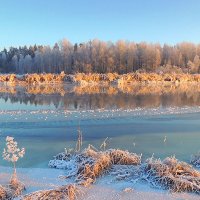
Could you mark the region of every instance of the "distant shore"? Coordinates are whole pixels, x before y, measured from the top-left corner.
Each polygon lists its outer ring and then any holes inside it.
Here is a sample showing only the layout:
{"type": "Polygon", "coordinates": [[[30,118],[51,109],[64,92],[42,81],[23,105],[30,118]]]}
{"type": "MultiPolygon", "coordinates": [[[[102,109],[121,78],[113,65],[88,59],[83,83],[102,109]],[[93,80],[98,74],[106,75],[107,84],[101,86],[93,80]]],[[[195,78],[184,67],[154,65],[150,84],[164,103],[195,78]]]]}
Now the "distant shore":
{"type": "Polygon", "coordinates": [[[16,74],[0,74],[0,82],[8,84],[32,84],[36,85],[37,84],[68,83],[72,83],[83,86],[86,85],[110,85],[110,84],[119,86],[137,84],[137,83],[150,84],[174,84],[178,85],[184,83],[200,83],[200,74],[193,74],[179,73],[181,74],[173,73],[137,73],[139,72],[124,74],[111,73],[103,74],[98,74],[94,73],[90,74],[81,73],[73,74],[65,74],[63,71],[59,74],[53,74],[49,73],[35,74],[37,73],[31,74],[18,75],[16,74]]]}

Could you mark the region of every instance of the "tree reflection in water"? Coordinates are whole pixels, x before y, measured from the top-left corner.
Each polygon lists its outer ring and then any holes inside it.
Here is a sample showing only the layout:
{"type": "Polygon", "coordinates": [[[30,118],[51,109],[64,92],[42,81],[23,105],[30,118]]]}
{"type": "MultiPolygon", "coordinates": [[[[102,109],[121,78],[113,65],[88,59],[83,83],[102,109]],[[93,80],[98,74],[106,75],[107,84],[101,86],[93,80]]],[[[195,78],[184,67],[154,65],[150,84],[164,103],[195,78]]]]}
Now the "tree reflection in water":
{"type": "Polygon", "coordinates": [[[139,84],[122,87],[112,86],[92,86],[88,85],[86,86],[60,85],[50,85],[21,86],[16,86],[0,85],[0,98],[6,101],[9,99],[11,103],[16,103],[16,102],[24,104],[41,105],[53,105],[57,108],[62,109],[99,109],[103,108],[108,109],[132,109],[140,107],[151,108],[162,107],[170,107],[177,106],[175,107],[190,106],[200,106],[200,85],[193,84],[173,85],[143,85],[139,84]]]}

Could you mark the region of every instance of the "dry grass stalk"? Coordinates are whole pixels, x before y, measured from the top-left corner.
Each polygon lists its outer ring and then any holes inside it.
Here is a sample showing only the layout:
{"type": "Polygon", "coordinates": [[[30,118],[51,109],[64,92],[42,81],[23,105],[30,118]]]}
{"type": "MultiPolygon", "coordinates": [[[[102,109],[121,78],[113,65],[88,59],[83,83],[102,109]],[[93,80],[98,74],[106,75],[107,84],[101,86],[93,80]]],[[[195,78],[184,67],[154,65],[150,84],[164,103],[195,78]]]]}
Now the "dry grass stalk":
{"type": "Polygon", "coordinates": [[[130,152],[117,149],[111,149],[106,152],[109,154],[112,164],[117,165],[137,165],[141,164],[141,156],[138,155],[134,153],[130,153],[130,152]]]}
{"type": "Polygon", "coordinates": [[[20,196],[25,189],[25,188],[24,184],[19,181],[18,181],[16,177],[12,177],[9,185],[3,186],[0,185],[0,200],[10,200],[16,197],[20,196]]]}
{"type": "Polygon", "coordinates": [[[78,137],[76,145],[76,151],[79,152],[81,151],[82,141],[82,133],[80,129],[80,126],[78,129],[78,137]]]}
{"type": "Polygon", "coordinates": [[[48,190],[46,190],[34,192],[30,194],[24,196],[23,199],[24,200],[73,200],[77,199],[78,190],[76,186],[71,184],[69,185],[60,187],[56,189],[48,190]]]}
{"type": "Polygon", "coordinates": [[[107,172],[112,166],[113,164],[116,165],[137,165],[141,163],[141,157],[136,154],[132,153],[130,153],[127,151],[111,149],[107,151],[96,151],[90,148],[86,148],[88,149],[84,150],[81,157],[83,158],[79,165],[79,166],[76,179],[77,182],[82,185],[87,186],[96,181],[96,178],[107,172]]]}
{"type": "Polygon", "coordinates": [[[13,199],[13,195],[11,189],[8,187],[4,187],[0,185],[0,200],[9,200],[13,199]]]}
{"type": "Polygon", "coordinates": [[[0,200],[6,199],[7,197],[7,193],[4,187],[0,186],[0,200]]]}
{"type": "Polygon", "coordinates": [[[179,161],[174,157],[168,157],[162,161],[159,159],[155,159],[152,157],[145,162],[141,164],[141,156],[134,153],[117,149],[110,149],[106,151],[99,151],[90,144],[89,147],[80,153],[71,154],[66,156],[62,154],[57,158],[65,158],[65,160],[75,159],[74,162],[77,167],[72,175],[77,183],[86,187],[94,183],[98,177],[108,172],[116,177],[117,180],[129,180],[135,182],[139,180],[145,180],[155,187],[169,190],[175,192],[192,192],[200,194],[200,172],[196,170],[190,165],[184,162],[179,161]]]}
{"type": "MultiPolygon", "coordinates": [[[[133,153],[130,153],[127,151],[120,150],[116,149],[112,149],[105,151],[99,151],[94,147],[92,145],[88,145],[90,146],[84,150],[80,153],[77,152],[77,151],[72,154],[67,153],[69,152],[64,152],[57,155],[54,160],[50,161],[50,166],[52,167],[56,167],[57,160],[58,161],[63,161],[63,160],[70,163],[72,161],[73,165],[75,165],[74,170],[67,175],[66,178],[71,177],[75,177],[75,181],[79,184],[84,186],[88,186],[96,181],[97,178],[105,173],[106,173],[111,169],[112,165],[139,165],[141,162],[141,156],[138,155],[133,153]]],[[[68,163],[64,163],[63,168],[64,168],[68,167],[68,163]]],[[[71,167],[69,167],[69,170],[71,170],[71,167]]]]}
{"type": "Polygon", "coordinates": [[[109,155],[106,154],[101,152],[97,152],[91,149],[86,149],[83,154],[86,156],[86,159],[82,160],[84,161],[80,163],[77,174],[76,181],[80,184],[86,186],[90,185],[90,184],[95,182],[97,177],[98,177],[103,174],[107,170],[111,167],[111,164],[109,155]]]}
{"type": "Polygon", "coordinates": [[[12,192],[12,196],[15,197],[16,197],[22,194],[25,189],[25,185],[21,182],[18,180],[16,172],[14,172],[12,176],[10,181],[9,188],[10,188],[12,192]]]}
{"type": "Polygon", "coordinates": [[[154,186],[159,188],[163,188],[174,192],[194,192],[200,194],[200,172],[199,172],[193,168],[188,164],[187,163],[178,161],[175,157],[169,157],[162,161],[158,159],[154,159],[152,158],[146,161],[148,162],[144,165],[144,176],[143,178],[149,182],[154,186]]]}
{"type": "Polygon", "coordinates": [[[107,137],[100,146],[100,150],[101,149],[103,148],[104,152],[107,146],[107,143],[106,143],[108,139],[108,137],[107,137]]]}

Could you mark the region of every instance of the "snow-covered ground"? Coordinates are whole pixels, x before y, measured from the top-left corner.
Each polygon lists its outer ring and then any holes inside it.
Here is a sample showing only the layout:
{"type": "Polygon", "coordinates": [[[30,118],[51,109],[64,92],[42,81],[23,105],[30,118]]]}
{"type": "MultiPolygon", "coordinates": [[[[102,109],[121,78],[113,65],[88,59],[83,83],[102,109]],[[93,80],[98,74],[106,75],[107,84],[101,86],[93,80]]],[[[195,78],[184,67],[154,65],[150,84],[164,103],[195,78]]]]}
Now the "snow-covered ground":
{"type": "MultiPolygon", "coordinates": [[[[52,169],[45,168],[47,169],[41,168],[18,168],[17,170],[17,174],[20,181],[21,181],[25,184],[26,188],[26,189],[25,193],[29,193],[38,190],[49,189],[54,188],[60,185],[66,184],[66,180],[59,178],[60,175],[64,175],[64,170],[52,169]]],[[[0,166],[0,184],[8,184],[10,178],[12,173],[13,169],[9,167],[4,167],[0,166]]]]}
{"type": "MultiPolygon", "coordinates": [[[[198,195],[186,193],[170,193],[166,191],[151,188],[150,186],[144,183],[135,183],[127,181],[121,180],[123,181],[117,181],[114,176],[109,176],[105,175],[105,176],[99,178],[96,183],[88,188],[81,188],[81,191],[77,198],[80,200],[140,200],[147,200],[151,199],[158,200],[199,200],[200,197],[198,195]]],[[[39,190],[48,189],[53,189],[61,185],[64,185],[73,181],[69,179],[64,179],[61,177],[65,175],[65,170],[53,169],[29,168],[20,168],[16,170],[18,173],[18,177],[26,186],[26,190],[24,194],[39,190]]],[[[7,184],[9,180],[10,176],[12,172],[12,169],[8,167],[0,167],[0,184],[7,184]]]]}

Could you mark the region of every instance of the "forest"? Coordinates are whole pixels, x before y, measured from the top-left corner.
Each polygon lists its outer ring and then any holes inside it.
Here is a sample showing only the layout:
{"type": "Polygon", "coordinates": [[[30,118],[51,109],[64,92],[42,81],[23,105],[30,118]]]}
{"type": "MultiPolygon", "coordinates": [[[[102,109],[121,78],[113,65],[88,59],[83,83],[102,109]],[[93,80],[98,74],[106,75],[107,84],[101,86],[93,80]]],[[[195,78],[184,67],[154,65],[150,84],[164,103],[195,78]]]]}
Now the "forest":
{"type": "Polygon", "coordinates": [[[89,73],[111,73],[115,72],[121,74],[138,71],[145,72],[159,72],[192,73],[200,73],[200,44],[196,44],[188,42],[184,42],[173,45],[154,43],[150,43],[142,42],[138,43],[121,40],[114,43],[101,41],[97,39],[92,40],[85,43],[77,43],[73,44],[65,38],[51,46],[46,46],[40,45],[17,47],[19,48],[12,47],[3,49],[0,53],[0,73],[14,73],[18,74],[35,73],[58,73],[63,72],[72,74],[80,72],[89,73]]]}

